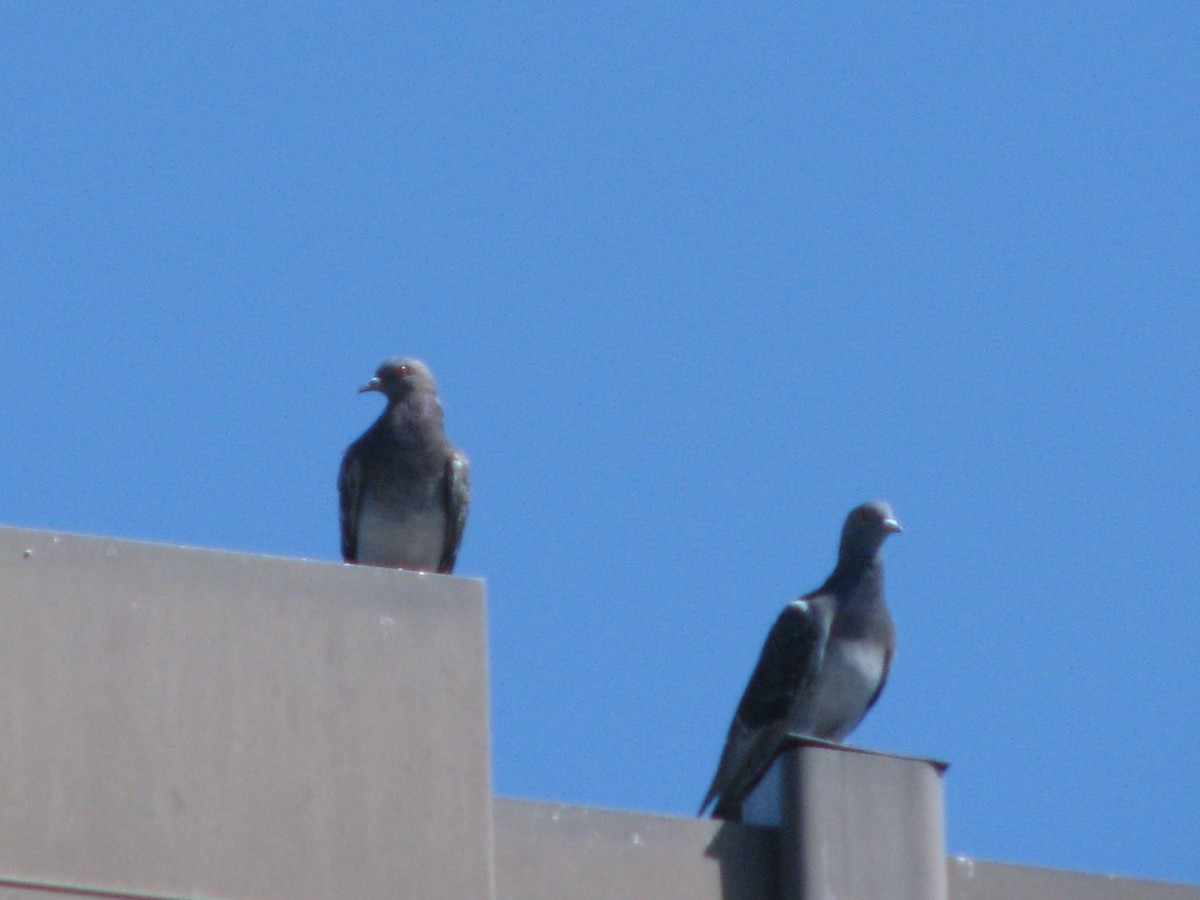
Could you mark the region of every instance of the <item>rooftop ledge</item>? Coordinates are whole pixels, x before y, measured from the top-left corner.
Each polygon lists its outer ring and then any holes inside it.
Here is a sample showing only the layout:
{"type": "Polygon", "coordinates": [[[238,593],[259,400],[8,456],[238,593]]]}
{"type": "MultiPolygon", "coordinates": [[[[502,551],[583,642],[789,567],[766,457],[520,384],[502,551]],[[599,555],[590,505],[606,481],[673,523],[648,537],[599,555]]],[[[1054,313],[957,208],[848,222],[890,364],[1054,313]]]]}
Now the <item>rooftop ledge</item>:
{"type": "Polygon", "coordinates": [[[1104,898],[1200,900],[1200,888],[943,858],[941,776],[931,762],[794,741],[779,758],[778,828],[493,798],[491,789],[484,584],[481,580],[159,545],[0,527],[0,819],[0,900],[64,897],[155,898],[472,898],[809,898],[1104,898]],[[860,841],[849,855],[846,834],[860,841]]]}

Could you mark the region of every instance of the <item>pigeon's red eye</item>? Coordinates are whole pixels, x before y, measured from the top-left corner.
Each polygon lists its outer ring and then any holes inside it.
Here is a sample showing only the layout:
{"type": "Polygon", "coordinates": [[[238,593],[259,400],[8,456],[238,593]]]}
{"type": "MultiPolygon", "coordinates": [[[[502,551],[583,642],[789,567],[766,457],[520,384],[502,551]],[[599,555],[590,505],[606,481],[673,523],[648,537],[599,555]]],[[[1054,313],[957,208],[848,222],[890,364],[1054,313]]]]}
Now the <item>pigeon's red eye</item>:
{"type": "Polygon", "coordinates": [[[401,365],[396,368],[396,375],[401,378],[409,376],[411,373],[409,366],[405,365],[401,365]]]}

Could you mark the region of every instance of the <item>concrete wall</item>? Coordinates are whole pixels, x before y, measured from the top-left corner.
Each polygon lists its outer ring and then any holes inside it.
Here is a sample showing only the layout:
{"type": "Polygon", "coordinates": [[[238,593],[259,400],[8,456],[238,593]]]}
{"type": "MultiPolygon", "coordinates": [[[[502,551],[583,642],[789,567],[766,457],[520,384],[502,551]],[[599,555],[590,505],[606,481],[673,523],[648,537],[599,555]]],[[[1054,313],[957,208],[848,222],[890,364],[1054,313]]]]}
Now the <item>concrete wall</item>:
{"type": "Polygon", "coordinates": [[[189,896],[279,898],[422,896],[477,898],[491,896],[491,795],[483,589],[480,581],[0,528],[0,828],[0,880],[80,884],[98,889],[189,896]]]}
{"type": "Polygon", "coordinates": [[[575,900],[642,900],[649,898],[707,900],[736,897],[740,900],[773,900],[776,896],[776,830],[697,819],[688,819],[496,798],[495,805],[497,896],[504,898],[571,898],[575,900]]]}
{"type": "Polygon", "coordinates": [[[1014,865],[957,857],[947,861],[951,900],[1101,900],[1200,900],[1200,887],[1014,865]]]}

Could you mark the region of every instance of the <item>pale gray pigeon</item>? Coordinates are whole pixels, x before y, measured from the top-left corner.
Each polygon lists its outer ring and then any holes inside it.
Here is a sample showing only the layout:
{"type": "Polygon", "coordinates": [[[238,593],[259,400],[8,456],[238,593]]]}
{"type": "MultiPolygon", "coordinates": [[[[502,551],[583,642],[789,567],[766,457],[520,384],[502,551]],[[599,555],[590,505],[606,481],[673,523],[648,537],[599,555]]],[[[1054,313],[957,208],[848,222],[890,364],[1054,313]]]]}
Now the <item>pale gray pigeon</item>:
{"type": "Polygon", "coordinates": [[[466,520],[470,491],[468,461],[448,440],[443,429],[443,412],[431,372],[423,362],[409,357],[387,359],[359,392],[378,391],[387,397],[387,406],[377,420],[344,453],[338,480],[343,558],[348,562],[442,573],[452,572],[466,520]]]}
{"type": "Polygon", "coordinates": [[[730,727],[717,772],[700,809],[701,816],[715,799],[714,818],[739,819],[743,800],[766,769],[788,732],[840,742],[856,727],[879,696],[886,681],[895,646],[894,624],[884,601],[883,574],[879,553],[886,536],[902,530],[887,503],[876,501],[861,505],[850,512],[843,528],[836,568],[820,588],[793,601],[784,609],[770,631],[730,727]]]}

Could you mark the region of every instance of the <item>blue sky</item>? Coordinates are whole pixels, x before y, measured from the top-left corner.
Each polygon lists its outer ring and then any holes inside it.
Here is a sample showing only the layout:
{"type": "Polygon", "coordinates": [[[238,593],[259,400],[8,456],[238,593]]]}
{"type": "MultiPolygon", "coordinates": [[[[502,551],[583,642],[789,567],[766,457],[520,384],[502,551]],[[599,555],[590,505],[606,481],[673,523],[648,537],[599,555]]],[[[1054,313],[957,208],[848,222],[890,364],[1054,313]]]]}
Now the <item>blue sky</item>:
{"type": "Polygon", "coordinates": [[[488,579],[496,791],[512,795],[689,815],[711,779],[727,723],[776,611],[829,574],[844,514],[864,498],[887,498],[906,527],[884,553],[900,651],[882,700],[851,740],[868,747],[947,759],[948,851],[993,859],[1200,883],[1198,462],[1200,374],[1200,14],[1192,3],[824,4],[780,10],[733,4],[550,4],[62,5],[10,2],[0,12],[0,191],[2,521],[12,524],[334,561],[339,557],[334,479],[341,452],[380,410],[355,390],[387,355],[420,355],[439,376],[450,434],[471,456],[475,495],[458,571],[488,579]]]}

